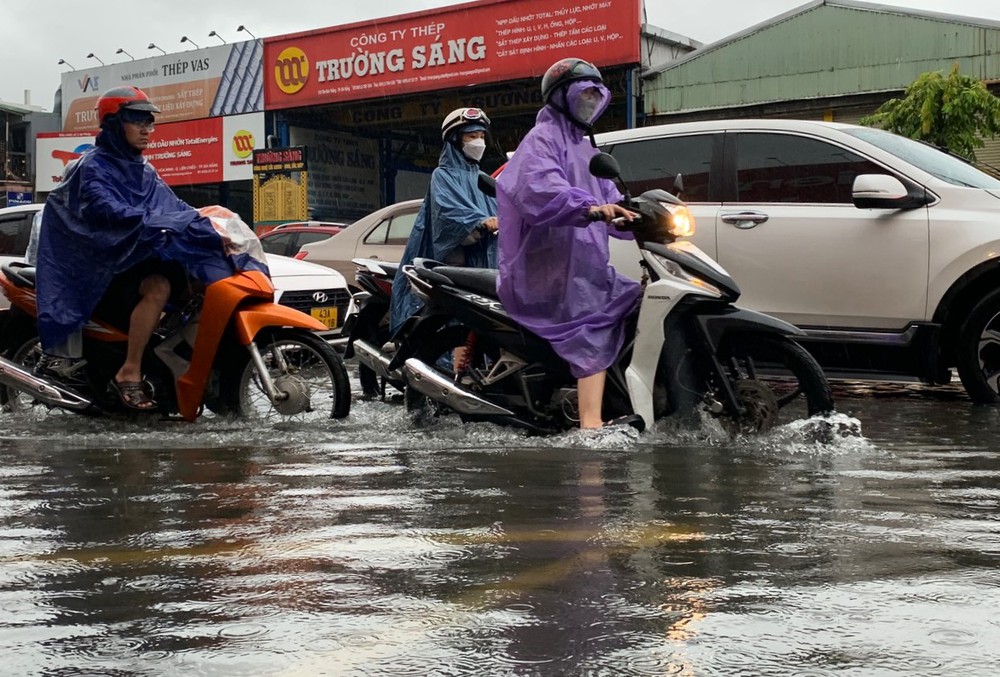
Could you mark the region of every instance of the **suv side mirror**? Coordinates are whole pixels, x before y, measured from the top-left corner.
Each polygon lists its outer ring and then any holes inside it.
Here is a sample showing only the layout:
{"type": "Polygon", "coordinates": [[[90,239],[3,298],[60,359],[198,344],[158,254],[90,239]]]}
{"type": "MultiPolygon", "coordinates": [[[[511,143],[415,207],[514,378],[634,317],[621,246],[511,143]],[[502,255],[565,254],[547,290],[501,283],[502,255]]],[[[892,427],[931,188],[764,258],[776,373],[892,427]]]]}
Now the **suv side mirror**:
{"type": "Polygon", "coordinates": [[[855,207],[862,209],[912,209],[924,206],[927,202],[926,194],[923,190],[917,187],[909,189],[900,180],[893,176],[878,174],[863,174],[855,177],[852,189],[852,196],[855,207]]]}

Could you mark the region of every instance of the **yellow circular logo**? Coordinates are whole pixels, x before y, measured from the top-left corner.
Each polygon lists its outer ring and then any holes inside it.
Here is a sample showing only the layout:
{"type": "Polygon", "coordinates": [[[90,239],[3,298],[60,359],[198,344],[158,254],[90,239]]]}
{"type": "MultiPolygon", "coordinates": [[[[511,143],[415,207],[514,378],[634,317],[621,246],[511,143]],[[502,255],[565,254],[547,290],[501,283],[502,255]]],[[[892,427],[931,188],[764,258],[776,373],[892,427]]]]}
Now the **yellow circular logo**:
{"type": "Polygon", "coordinates": [[[296,47],[286,47],[278,56],[275,62],[274,69],[275,82],[280,90],[286,94],[294,94],[302,89],[308,80],[309,72],[308,58],[302,50],[296,47]]]}
{"type": "Polygon", "coordinates": [[[235,133],[232,139],[232,149],[235,155],[239,158],[244,159],[250,156],[254,148],[254,137],[252,133],[242,129],[235,133]]]}

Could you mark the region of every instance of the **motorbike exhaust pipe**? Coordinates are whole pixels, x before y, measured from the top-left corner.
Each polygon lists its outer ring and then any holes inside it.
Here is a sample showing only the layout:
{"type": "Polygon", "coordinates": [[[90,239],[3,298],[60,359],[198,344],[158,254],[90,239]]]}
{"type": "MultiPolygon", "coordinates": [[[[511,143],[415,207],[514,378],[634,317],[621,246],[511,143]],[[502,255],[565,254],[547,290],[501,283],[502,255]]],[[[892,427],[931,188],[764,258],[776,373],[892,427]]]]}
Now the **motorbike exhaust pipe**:
{"type": "Polygon", "coordinates": [[[0,357],[0,383],[22,391],[49,405],[76,411],[83,411],[96,406],[92,401],[47,379],[35,375],[21,366],[4,358],[0,357]]]}
{"type": "Polygon", "coordinates": [[[449,407],[460,414],[479,415],[514,416],[513,412],[492,403],[468,391],[449,380],[421,360],[414,358],[408,358],[403,367],[403,374],[408,385],[424,395],[449,407]]]}
{"type": "Polygon", "coordinates": [[[400,374],[395,370],[389,371],[390,358],[373,345],[362,339],[356,339],[353,344],[355,355],[358,361],[374,371],[379,377],[394,381],[399,381],[403,380],[400,374]]]}

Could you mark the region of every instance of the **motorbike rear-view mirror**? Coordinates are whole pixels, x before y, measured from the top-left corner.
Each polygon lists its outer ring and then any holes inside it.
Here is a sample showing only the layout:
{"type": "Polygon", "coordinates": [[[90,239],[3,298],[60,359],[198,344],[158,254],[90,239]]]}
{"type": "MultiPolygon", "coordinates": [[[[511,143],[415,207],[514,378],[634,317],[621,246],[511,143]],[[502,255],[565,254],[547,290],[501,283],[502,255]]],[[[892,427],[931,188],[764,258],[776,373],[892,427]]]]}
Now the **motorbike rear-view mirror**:
{"type": "Polygon", "coordinates": [[[621,171],[620,166],[616,159],[610,154],[601,152],[594,155],[589,162],[589,170],[591,174],[599,178],[609,179],[613,180],[619,178],[621,171]]]}
{"type": "Polygon", "coordinates": [[[629,195],[628,189],[621,177],[621,169],[619,164],[615,158],[607,153],[601,152],[594,155],[591,159],[588,167],[591,174],[599,178],[609,179],[615,181],[621,192],[627,199],[629,195]]]}
{"type": "Polygon", "coordinates": [[[496,197],[496,180],[487,173],[480,171],[478,177],[478,187],[481,192],[491,197],[496,197]]]}

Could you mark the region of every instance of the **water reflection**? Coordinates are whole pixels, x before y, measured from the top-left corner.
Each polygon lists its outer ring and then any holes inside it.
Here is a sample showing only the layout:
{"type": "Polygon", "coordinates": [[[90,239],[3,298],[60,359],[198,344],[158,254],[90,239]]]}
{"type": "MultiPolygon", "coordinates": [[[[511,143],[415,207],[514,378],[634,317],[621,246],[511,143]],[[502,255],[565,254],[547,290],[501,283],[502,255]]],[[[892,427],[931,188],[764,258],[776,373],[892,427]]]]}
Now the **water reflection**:
{"type": "Polygon", "coordinates": [[[727,441],[710,427],[591,440],[571,435],[543,440],[488,426],[464,427],[447,419],[416,429],[400,407],[361,401],[347,421],[305,427],[248,430],[225,422],[131,424],[66,417],[42,431],[32,422],[6,420],[0,439],[0,645],[8,674],[377,675],[711,675],[938,674],[945,669],[986,676],[1000,656],[998,601],[1000,466],[991,445],[998,413],[954,401],[922,399],[891,400],[868,396],[845,401],[843,422],[860,421],[864,437],[846,435],[821,444],[796,427],[762,440],[727,441]]]}

